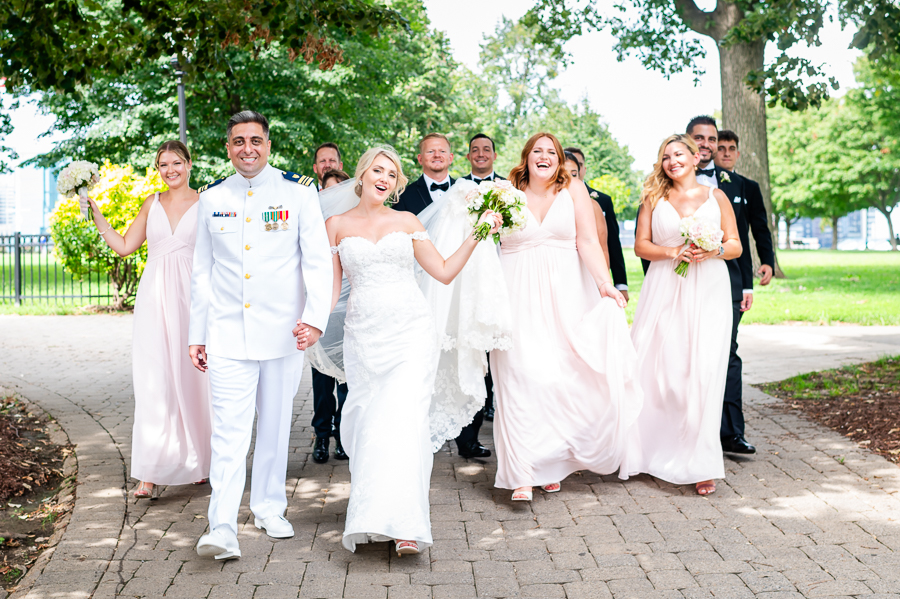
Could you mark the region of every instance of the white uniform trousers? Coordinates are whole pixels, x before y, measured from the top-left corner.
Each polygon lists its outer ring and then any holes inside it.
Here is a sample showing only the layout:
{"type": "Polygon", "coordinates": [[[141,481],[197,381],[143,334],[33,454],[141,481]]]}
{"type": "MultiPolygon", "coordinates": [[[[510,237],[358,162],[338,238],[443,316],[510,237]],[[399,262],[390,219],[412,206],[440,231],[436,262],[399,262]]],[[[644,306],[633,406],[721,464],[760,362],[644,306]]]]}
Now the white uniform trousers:
{"type": "Polygon", "coordinates": [[[251,481],[250,507],[255,517],[264,518],[283,514],[287,506],[286,489],[286,471],[293,402],[300,383],[304,356],[299,352],[295,355],[269,360],[236,360],[212,355],[208,357],[213,416],[211,446],[212,452],[209,481],[212,489],[208,513],[210,531],[224,525],[237,535],[237,519],[246,481],[246,460],[250,445],[255,408],[258,418],[251,481]]]}

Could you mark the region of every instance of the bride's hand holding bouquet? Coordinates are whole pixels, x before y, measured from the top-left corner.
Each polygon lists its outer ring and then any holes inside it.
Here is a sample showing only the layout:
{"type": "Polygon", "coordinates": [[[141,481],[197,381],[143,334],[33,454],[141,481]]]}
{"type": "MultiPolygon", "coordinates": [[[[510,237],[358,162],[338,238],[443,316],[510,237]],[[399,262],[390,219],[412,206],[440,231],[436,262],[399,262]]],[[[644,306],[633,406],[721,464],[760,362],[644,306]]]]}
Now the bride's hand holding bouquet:
{"type": "Polygon", "coordinates": [[[499,243],[501,237],[507,236],[525,227],[526,221],[524,210],[526,203],[526,198],[524,192],[516,188],[507,180],[493,182],[484,181],[466,195],[465,200],[470,222],[475,228],[475,236],[478,241],[486,239],[489,235],[493,235],[495,243],[499,243]],[[499,218],[499,227],[492,227],[482,218],[488,212],[496,214],[499,218]]]}

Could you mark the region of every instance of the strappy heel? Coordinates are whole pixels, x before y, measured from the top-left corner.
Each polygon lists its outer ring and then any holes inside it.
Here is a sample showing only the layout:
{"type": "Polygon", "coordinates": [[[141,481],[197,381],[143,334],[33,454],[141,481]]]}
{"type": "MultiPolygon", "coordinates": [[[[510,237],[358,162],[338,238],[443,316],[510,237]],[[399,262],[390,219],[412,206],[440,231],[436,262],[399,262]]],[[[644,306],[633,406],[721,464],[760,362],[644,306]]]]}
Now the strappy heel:
{"type": "Polygon", "coordinates": [[[515,490],[512,495],[512,501],[527,501],[529,502],[533,500],[533,489],[529,488],[526,491],[524,487],[515,490]]]}
{"type": "Polygon", "coordinates": [[[159,486],[152,483],[141,481],[133,493],[134,499],[145,499],[156,500],[159,496],[159,486]]]}
{"type": "Polygon", "coordinates": [[[561,489],[561,484],[558,482],[541,486],[542,490],[547,493],[558,493],[561,489]]]}
{"type": "Polygon", "coordinates": [[[716,489],[715,481],[710,480],[697,483],[696,488],[698,495],[705,496],[715,493],[716,489]]]}
{"type": "Polygon", "coordinates": [[[395,540],[395,549],[398,556],[417,554],[420,552],[418,545],[415,541],[395,540]]]}

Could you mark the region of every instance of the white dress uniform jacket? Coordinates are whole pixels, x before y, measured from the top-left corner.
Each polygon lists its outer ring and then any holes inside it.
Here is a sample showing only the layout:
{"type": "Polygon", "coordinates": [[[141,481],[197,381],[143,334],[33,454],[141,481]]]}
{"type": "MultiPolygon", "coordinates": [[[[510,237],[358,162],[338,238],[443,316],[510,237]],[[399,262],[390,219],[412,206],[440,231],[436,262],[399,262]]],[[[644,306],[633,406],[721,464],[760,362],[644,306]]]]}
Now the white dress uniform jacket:
{"type": "Polygon", "coordinates": [[[292,331],[298,319],[324,332],[329,318],[333,279],[332,257],[316,189],[309,184],[315,179],[281,171],[269,165],[255,177],[249,180],[238,173],[201,188],[191,288],[190,345],[205,345],[208,354],[238,360],[269,360],[298,353],[292,331]]]}

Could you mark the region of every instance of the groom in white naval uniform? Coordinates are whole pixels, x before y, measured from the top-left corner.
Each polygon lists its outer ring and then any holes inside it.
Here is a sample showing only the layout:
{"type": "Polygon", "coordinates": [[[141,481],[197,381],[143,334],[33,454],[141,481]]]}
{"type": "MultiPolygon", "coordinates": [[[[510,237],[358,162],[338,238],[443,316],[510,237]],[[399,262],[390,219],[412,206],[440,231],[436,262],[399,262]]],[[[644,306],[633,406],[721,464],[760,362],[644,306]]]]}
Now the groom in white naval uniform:
{"type": "Polygon", "coordinates": [[[240,558],[237,518],[246,482],[246,463],[255,411],[258,418],[251,482],[250,506],[257,526],[276,539],[294,536],[293,528],[283,516],[287,505],[285,483],[293,399],[301,379],[304,356],[292,331],[299,320],[310,328],[304,347],[314,344],[325,328],[331,307],[333,275],[332,258],[313,178],[281,171],[266,164],[271,147],[267,120],[259,113],[243,110],[228,121],[226,149],[237,173],[201,187],[191,287],[190,354],[197,369],[210,372],[213,424],[211,444],[209,531],[197,544],[197,554],[222,559],[240,558]]]}

